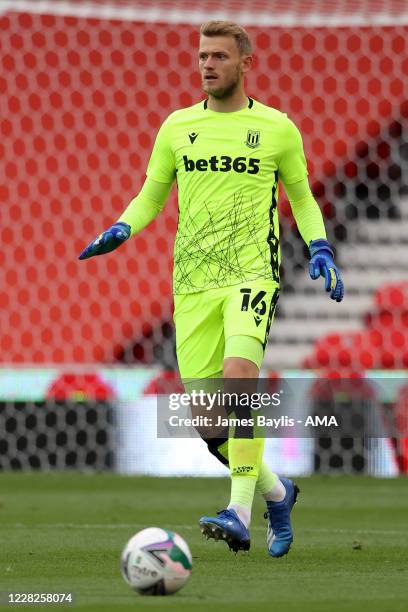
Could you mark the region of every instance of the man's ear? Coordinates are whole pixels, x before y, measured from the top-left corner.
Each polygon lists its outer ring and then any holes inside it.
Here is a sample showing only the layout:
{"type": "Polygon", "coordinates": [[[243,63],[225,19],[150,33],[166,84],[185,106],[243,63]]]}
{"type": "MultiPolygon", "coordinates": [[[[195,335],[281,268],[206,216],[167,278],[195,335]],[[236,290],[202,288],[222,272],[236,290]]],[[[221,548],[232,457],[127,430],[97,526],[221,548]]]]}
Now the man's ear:
{"type": "Polygon", "coordinates": [[[241,63],[242,71],[244,74],[249,71],[252,67],[253,61],[253,56],[251,55],[247,55],[242,58],[241,63]]]}

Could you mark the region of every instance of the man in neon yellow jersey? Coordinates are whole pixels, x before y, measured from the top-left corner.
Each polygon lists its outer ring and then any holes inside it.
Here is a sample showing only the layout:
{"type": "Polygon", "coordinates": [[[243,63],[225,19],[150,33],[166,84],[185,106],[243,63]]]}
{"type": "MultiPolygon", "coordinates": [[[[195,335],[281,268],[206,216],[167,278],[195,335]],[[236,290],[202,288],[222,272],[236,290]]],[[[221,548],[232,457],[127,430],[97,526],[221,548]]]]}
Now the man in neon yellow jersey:
{"type": "MultiPolygon", "coordinates": [[[[233,22],[211,21],[201,27],[198,60],[206,100],[174,112],[161,125],[151,156],[144,185],[115,224],[95,239],[80,255],[81,259],[110,252],[150,223],[162,209],[175,180],[178,188],[179,220],[174,252],[174,291],[177,358],[182,381],[213,378],[254,380],[258,378],[279,293],[279,230],[277,206],[278,180],[284,185],[299,230],[310,251],[309,270],[312,280],[324,276],[326,290],[337,303],[343,299],[344,288],[328,242],[321,212],[309,188],[307,167],[300,132],[286,114],[262,104],[246,95],[244,79],[253,62],[251,43],[246,30],[233,22]]],[[[292,481],[274,474],[262,460],[263,438],[234,433],[225,438],[210,437],[206,440],[210,452],[230,467],[231,493],[229,506],[214,516],[201,516],[200,526],[205,535],[226,541],[232,550],[248,550],[250,545],[249,525],[255,488],[266,499],[268,518],[267,547],[271,557],[280,557],[288,552],[293,539],[290,514],[299,490],[292,481]]]]}

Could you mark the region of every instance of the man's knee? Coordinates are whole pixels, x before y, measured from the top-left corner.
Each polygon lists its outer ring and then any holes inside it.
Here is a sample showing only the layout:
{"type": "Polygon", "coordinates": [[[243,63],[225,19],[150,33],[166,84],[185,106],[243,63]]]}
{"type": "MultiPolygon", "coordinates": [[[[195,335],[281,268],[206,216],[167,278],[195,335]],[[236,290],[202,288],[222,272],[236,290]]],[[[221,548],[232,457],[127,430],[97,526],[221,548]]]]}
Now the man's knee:
{"type": "Polygon", "coordinates": [[[259,374],[259,369],[255,363],[247,359],[239,357],[229,357],[224,360],[224,371],[223,369],[224,378],[233,378],[237,379],[248,378],[257,378],[259,374]]]}
{"type": "Polygon", "coordinates": [[[209,452],[215,456],[219,461],[228,467],[229,463],[227,457],[218,450],[228,441],[227,437],[224,438],[204,439],[207,445],[209,452]]]}

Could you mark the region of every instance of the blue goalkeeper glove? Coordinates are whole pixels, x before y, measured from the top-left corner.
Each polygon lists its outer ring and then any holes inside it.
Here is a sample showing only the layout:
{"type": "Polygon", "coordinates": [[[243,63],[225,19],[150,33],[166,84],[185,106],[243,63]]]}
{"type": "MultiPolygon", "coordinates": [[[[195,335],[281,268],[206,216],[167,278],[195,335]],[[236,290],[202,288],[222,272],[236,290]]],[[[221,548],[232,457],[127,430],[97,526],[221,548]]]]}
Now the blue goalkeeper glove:
{"type": "Polygon", "coordinates": [[[122,222],[118,222],[102,233],[85,248],[79,256],[80,260],[86,259],[96,255],[100,255],[108,253],[117,248],[131,236],[131,227],[126,223],[122,222]]]}
{"type": "Polygon", "coordinates": [[[333,252],[329,243],[323,239],[310,241],[309,250],[311,257],[309,264],[309,273],[311,278],[315,280],[322,276],[325,278],[325,290],[330,293],[330,297],[338,302],[342,301],[344,294],[344,286],[339,271],[336,266],[333,259],[333,252]]]}

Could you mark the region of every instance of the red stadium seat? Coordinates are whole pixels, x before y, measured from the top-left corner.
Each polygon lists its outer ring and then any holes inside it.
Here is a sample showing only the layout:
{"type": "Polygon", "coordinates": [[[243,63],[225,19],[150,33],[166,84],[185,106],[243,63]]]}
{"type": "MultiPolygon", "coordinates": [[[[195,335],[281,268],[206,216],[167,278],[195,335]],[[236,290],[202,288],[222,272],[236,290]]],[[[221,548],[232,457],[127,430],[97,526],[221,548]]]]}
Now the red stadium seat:
{"type": "Polygon", "coordinates": [[[374,301],[377,307],[383,311],[387,311],[408,310],[408,281],[404,281],[399,283],[393,283],[380,288],[375,292],[374,301]]]}
{"type": "Polygon", "coordinates": [[[396,441],[397,451],[397,455],[400,468],[403,473],[408,473],[408,385],[404,385],[399,392],[397,401],[395,407],[394,415],[396,431],[397,435],[399,436],[396,441]]]}
{"type": "MultiPolygon", "coordinates": [[[[2,102],[0,157],[3,168],[0,191],[2,201],[0,318],[0,360],[9,363],[113,362],[128,345],[146,336],[146,326],[151,334],[172,316],[171,272],[173,239],[177,223],[177,209],[174,196],[158,219],[141,235],[113,254],[81,263],[77,258],[83,247],[118,216],[142,184],[151,147],[160,124],[171,111],[203,98],[196,66],[198,31],[197,25],[160,23],[9,11],[0,15],[1,47],[0,91],[2,102]]],[[[390,122],[396,109],[403,109],[408,68],[405,56],[406,27],[398,25],[386,27],[320,27],[307,25],[303,27],[248,27],[255,44],[255,67],[248,79],[248,92],[259,100],[287,112],[301,128],[308,157],[311,183],[323,195],[325,180],[341,168],[349,177],[356,171],[350,158],[368,138],[376,138],[390,122]]],[[[354,363],[354,351],[342,346],[340,362],[354,363]]],[[[321,348],[318,362],[330,362],[333,348],[321,348]]],[[[393,292],[392,302],[399,303],[406,294],[406,287],[393,292]]],[[[327,218],[334,216],[333,204],[322,202],[327,218]]],[[[236,6],[247,9],[246,3],[238,2],[236,6]]],[[[218,9],[219,2],[207,4],[218,9]]]]}
{"type": "Polygon", "coordinates": [[[352,334],[339,334],[333,333],[319,338],[315,343],[312,353],[304,359],[302,365],[306,368],[338,367],[342,368],[349,367],[365,369],[383,369],[408,368],[408,282],[404,282],[390,284],[377,290],[374,296],[374,308],[368,312],[365,318],[366,330],[352,334]]]}

